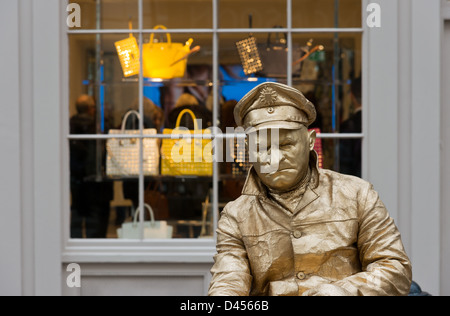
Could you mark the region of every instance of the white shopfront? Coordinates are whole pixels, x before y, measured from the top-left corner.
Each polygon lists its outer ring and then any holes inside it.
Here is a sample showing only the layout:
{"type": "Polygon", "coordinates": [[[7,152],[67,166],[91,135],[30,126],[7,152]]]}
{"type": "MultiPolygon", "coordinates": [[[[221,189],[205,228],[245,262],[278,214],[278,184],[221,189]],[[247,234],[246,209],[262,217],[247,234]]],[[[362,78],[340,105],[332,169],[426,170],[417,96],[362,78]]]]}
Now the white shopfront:
{"type": "MultiPolygon", "coordinates": [[[[164,240],[71,239],[71,175],[69,141],[79,138],[85,140],[107,140],[108,134],[101,132],[88,137],[71,134],[69,120],[73,113],[76,96],[89,90],[89,84],[73,84],[87,79],[88,73],[77,72],[77,67],[89,68],[71,55],[74,48],[80,50],[104,37],[110,42],[128,37],[128,16],[133,14],[133,32],[139,40],[148,37],[154,25],[164,22],[175,39],[192,37],[201,43],[202,51],[191,60],[209,64],[211,71],[203,82],[212,96],[211,112],[213,122],[220,120],[220,89],[223,85],[221,66],[231,61],[228,48],[236,49],[231,44],[253,33],[258,39],[265,38],[275,24],[280,24],[289,47],[309,36],[325,43],[346,43],[346,36],[356,39],[351,54],[354,71],[362,74],[363,131],[362,176],[373,183],[396,222],[413,265],[413,277],[424,290],[436,295],[450,295],[450,279],[447,267],[450,259],[450,218],[449,207],[450,171],[446,163],[450,157],[449,102],[450,97],[447,87],[450,77],[450,64],[446,57],[450,52],[450,1],[433,0],[319,1],[337,21],[343,21],[356,2],[361,21],[360,25],[306,22],[301,21],[300,10],[319,12],[322,8],[306,0],[288,0],[272,1],[273,21],[264,21],[264,6],[254,10],[252,30],[247,27],[248,8],[261,1],[254,1],[210,0],[191,1],[192,8],[186,9],[186,21],[172,17],[173,10],[157,5],[164,1],[134,0],[132,10],[123,13],[126,17],[111,17],[101,29],[94,13],[81,10],[81,21],[89,18],[89,27],[77,29],[67,27],[67,2],[58,0],[0,0],[0,41],[2,48],[0,89],[2,97],[0,109],[1,167],[0,196],[2,218],[0,222],[0,295],[206,295],[215,248],[214,234],[207,238],[195,238],[191,235],[164,240]],[[81,287],[67,287],[68,266],[71,262],[81,266],[81,287]],[[380,5],[381,27],[370,27],[365,21],[370,14],[367,10],[371,1],[380,5]],[[161,15],[146,12],[150,8],[161,15]],[[199,19],[190,19],[194,11],[199,19]],[[240,2],[243,12],[235,9],[240,2]]],[[[212,209],[218,210],[223,203],[221,166],[215,162],[213,174],[208,181],[212,209]]],[[[137,204],[143,202],[147,178],[140,174],[136,180],[137,204]]],[[[141,75],[132,82],[142,111],[144,99],[138,94],[148,84],[141,75]]],[[[323,132],[323,140],[340,138],[339,130],[323,132]]],[[[286,83],[300,85],[290,69],[286,75],[286,83]]],[[[123,1],[104,0],[100,2],[107,8],[123,1]]],[[[341,90],[341,104],[346,103],[346,89],[341,90]]],[[[219,212],[212,212],[213,227],[219,212]]],[[[342,72],[349,66],[340,62],[342,72]]],[[[94,51],[94,64],[99,55],[94,51]]],[[[94,94],[99,91],[94,81],[94,94]]],[[[170,0],[165,3],[185,3],[170,0]]],[[[179,15],[180,5],[174,5],[179,15]]]]}

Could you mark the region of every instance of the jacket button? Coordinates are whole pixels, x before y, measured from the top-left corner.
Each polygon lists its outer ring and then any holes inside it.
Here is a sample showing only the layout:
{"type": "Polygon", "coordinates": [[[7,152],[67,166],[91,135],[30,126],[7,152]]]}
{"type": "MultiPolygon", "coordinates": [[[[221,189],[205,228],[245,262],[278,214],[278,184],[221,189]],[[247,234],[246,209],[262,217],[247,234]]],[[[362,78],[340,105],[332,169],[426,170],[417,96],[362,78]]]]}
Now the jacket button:
{"type": "Polygon", "coordinates": [[[304,280],[306,278],[306,274],[303,272],[298,272],[297,274],[297,278],[301,280],[304,280]]]}
{"type": "Polygon", "coordinates": [[[293,236],[298,239],[302,237],[302,232],[298,230],[297,230],[293,232],[293,236]]]}

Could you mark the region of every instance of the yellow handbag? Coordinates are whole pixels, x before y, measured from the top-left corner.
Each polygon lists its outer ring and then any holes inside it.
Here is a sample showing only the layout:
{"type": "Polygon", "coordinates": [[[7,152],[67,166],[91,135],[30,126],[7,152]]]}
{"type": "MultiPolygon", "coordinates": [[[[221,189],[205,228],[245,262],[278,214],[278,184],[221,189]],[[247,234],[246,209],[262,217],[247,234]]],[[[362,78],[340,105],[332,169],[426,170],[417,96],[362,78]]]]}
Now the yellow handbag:
{"type": "Polygon", "coordinates": [[[191,135],[201,135],[210,134],[210,130],[199,130],[195,115],[191,110],[185,109],[178,116],[175,129],[165,129],[162,134],[183,135],[183,139],[164,139],[162,143],[161,154],[161,175],[176,176],[188,175],[195,176],[212,176],[213,172],[213,156],[212,151],[213,147],[213,143],[212,139],[192,138],[191,135]],[[192,117],[194,123],[194,131],[184,129],[180,129],[180,123],[183,115],[188,114],[192,117]]]}
{"type": "MultiPolygon", "coordinates": [[[[172,43],[170,34],[166,32],[167,39],[167,43],[154,43],[154,33],[152,33],[149,44],[143,44],[143,65],[144,77],[151,78],[171,79],[174,78],[184,77],[187,64],[187,57],[190,53],[190,47],[194,39],[190,38],[185,44],[179,43],[172,43]]],[[[162,25],[158,25],[153,29],[168,29],[162,25]]]]}
{"type": "MultiPolygon", "coordinates": [[[[121,65],[123,71],[124,77],[129,77],[134,75],[138,75],[140,71],[140,53],[136,38],[135,38],[131,32],[129,38],[119,41],[115,42],[115,45],[121,65]]],[[[132,31],[132,25],[129,21],[129,27],[132,31]]]]}

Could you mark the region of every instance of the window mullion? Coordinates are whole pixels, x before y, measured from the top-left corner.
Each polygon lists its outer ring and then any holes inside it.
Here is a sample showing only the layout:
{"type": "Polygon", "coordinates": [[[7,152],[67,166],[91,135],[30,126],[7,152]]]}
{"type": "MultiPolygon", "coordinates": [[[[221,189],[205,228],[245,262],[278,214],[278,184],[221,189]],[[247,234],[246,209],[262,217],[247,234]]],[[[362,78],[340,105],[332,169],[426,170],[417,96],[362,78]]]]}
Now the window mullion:
{"type": "Polygon", "coordinates": [[[292,68],[293,60],[292,62],[293,56],[293,51],[292,30],[292,0],[286,0],[287,2],[287,34],[287,43],[288,47],[287,58],[287,84],[290,86],[294,85],[293,84],[293,77],[292,68]]]}
{"type": "MultiPolygon", "coordinates": [[[[213,0],[213,126],[216,126],[219,116],[219,84],[220,86],[219,77],[219,38],[218,27],[219,21],[218,12],[219,0],[213,0]]],[[[218,218],[219,200],[219,164],[216,160],[213,163],[213,176],[212,211],[213,229],[214,241],[216,238],[216,234],[218,218]]],[[[213,140],[216,149],[220,147],[218,147],[219,144],[216,136],[213,140]]]]}
{"type": "Polygon", "coordinates": [[[138,0],[138,19],[139,23],[138,27],[139,35],[140,62],[139,83],[139,90],[138,94],[139,100],[139,111],[141,118],[139,121],[139,128],[141,137],[139,140],[140,145],[139,158],[139,181],[138,186],[139,196],[139,207],[140,211],[139,218],[139,226],[140,236],[141,240],[144,240],[144,223],[145,219],[144,194],[145,187],[144,178],[144,170],[143,165],[144,157],[144,148],[143,144],[144,140],[142,137],[143,136],[144,122],[144,109],[143,102],[144,104],[143,93],[144,84],[143,71],[143,32],[142,34],[143,26],[143,0],[138,0]]]}

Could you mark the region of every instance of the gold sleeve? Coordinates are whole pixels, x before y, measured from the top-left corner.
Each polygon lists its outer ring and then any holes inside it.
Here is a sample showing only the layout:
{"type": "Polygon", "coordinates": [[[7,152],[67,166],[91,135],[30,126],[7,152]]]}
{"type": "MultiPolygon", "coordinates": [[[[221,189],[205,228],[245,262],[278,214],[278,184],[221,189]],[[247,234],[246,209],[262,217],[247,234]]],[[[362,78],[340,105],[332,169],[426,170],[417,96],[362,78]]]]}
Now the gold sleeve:
{"type": "Polygon", "coordinates": [[[355,274],[333,284],[344,289],[352,295],[407,295],[410,289],[412,278],[412,271],[409,259],[405,252],[398,229],[376,192],[370,187],[367,191],[365,202],[360,208],[360,220],[357,246],[359,251],[361,266],[363,272],[355,274]]]}
{"type": "Polygon", "coordinates": [[[225,208],[218,224],[217,235],[217,254],[214,259],[215,263],[211,271],[212,276],[208,296],[248,296],[251,289],[252,278],[250,271],[246,249],[239,232],[236,222],[230,218],[225,208]]]}

